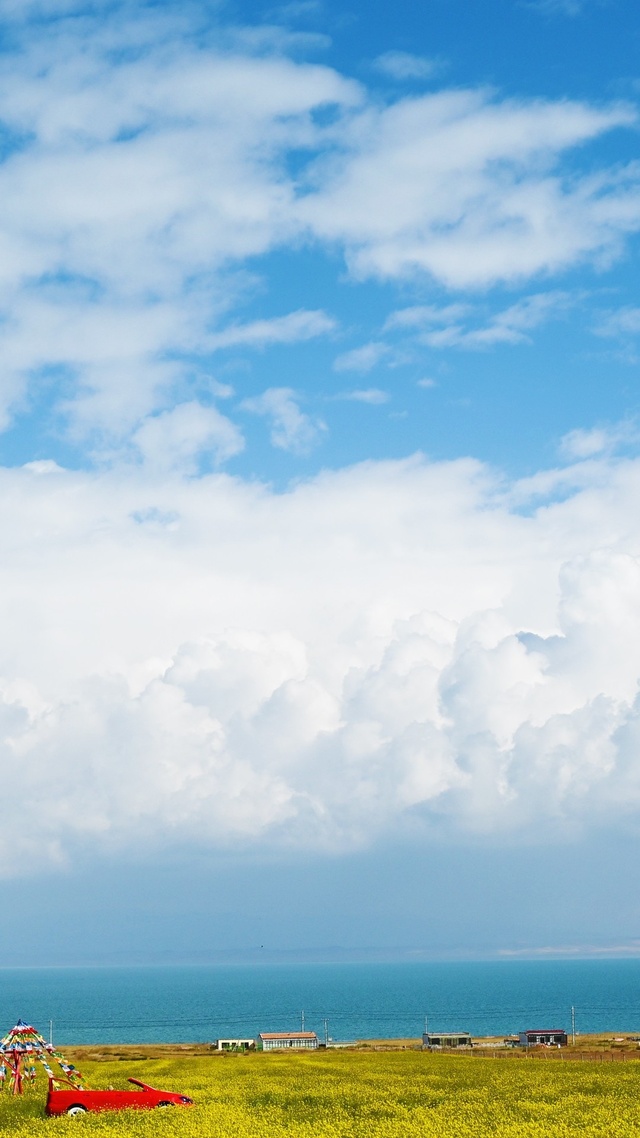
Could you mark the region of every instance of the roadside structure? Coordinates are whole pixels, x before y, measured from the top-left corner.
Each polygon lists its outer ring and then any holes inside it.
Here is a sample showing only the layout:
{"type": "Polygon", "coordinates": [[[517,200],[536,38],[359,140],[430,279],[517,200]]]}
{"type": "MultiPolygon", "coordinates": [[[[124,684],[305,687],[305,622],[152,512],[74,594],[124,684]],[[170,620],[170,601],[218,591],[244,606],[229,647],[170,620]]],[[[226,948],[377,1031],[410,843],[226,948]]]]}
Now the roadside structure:
{"type": "Polygon", "coordinates": [[[521,1045],[528,1046],[546,1045],[547,1046],[567,1046],[568,1042],[568,1037],[566,1032],[562,1029],[529,1029],[519,1033],[519,1041],[521,1045]]]}
{"type": "Polygon", "coordinates": [[[264,1032],[259,1034],[256,1041],[257,1050],[274,1050],[291,1048],[300,1049],[317,1049],[319,1044],[318,1035],[314,1032],[302,1031],[298,1032],[264,1032]]]}
{"type": "Polygon", "coordinates": [[[239,1051],[252,1050],[256,1048],[256,1042],[255,1038],[247,1039],[232,1038],[234,1039],[217,1039],[212,1045],[213,1049],[219,1051],[239,1051]]]}
{"type": "Polygon", "coordinates": [[[439,1033],[425,1032],[422,1036],[422,1042],[423,1048],[448,1048],[471,1047],[474,1046],[469,1032],[457,1032],[439,1033]]]}

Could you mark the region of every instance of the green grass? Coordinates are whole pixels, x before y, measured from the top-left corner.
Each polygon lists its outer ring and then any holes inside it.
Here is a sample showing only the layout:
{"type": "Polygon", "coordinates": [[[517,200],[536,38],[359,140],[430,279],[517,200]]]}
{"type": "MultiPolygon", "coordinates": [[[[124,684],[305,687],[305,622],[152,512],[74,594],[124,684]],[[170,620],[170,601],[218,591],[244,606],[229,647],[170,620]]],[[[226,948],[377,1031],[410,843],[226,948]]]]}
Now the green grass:
{"type": "Polygon", "coordinates": [[[22,1100],[12,1098],[6,1090],[0,1098],[0,1133],[25,1138],[86,1134],[182,1136],[186,1138],[428,1138],[483,1138],[486,1134],[508,1138],[579,1138],[629,1138],[640,1130],[640,1063],[602,1064],[485,1059],[414,1052],[343,1053],[288,1054],[284,1055],[176,1056],[124,1063],[117,1060],[84,1064],[84,1073],[92,1086],[125,1086],[129,1074],[161,1088],[184,1092],[196,1099],[195,1107],[146,1112],[126,1112],[47,1120],[43,1117],[44,1087],[29,1090],[22,1100]]]}

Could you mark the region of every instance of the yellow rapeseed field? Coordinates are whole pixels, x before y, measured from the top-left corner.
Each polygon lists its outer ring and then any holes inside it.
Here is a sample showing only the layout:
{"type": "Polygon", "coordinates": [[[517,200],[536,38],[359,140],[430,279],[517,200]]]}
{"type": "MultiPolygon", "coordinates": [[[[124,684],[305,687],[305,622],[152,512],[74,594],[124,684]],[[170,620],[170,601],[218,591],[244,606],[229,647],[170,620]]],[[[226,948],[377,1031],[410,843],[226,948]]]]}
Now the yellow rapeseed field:
{"type": "Polygon", "coordinates": [[[44,1086],[29,1091],[21,1101],[11,1098],[6,1090],[0,1097],[0,1133],[22,1138],[96,1134],[107,1136],[166,1136],[170,1138],[350,1138],[484,1138],[487,1134],[508,1138],[578,1138],[636,1138],[640,1130],[640,1062],[601,1064],[472,1058],[416,1052],[385,1053],[332,1052],[309,1054],[266,1054],[171,1057],[134,1062],[110,1061],[84,1065],[87,1079],[93,1087],[125,1086],[129,1074],[162,1088],[192,1095],[197,1105],[144,1112],[126,1112],[47,1120],[43,1117],[44,1086]]]}

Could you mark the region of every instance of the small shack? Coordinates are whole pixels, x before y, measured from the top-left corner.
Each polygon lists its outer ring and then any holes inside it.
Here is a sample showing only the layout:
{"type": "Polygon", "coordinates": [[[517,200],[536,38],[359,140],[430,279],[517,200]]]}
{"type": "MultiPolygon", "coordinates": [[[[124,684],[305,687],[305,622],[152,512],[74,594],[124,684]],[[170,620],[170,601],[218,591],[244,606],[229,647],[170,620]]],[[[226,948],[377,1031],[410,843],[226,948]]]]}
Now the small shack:
{"type": "Polygon", "coordinates": [[[244,1039],[234,1038],[232,1039],[218,1039],[212,1045],[213,1049],[220,1051],[241,1051],[252,1050],[256,1048],[256,1043],[255,1039],[244,1039]]]}
{"type": "Polygon", "coordinates": [[[519,1041],[521,1045],[528,1046],[566,1046],[568,1042],[567,1033],[561,1029],[554,1029],[536,1030],[530,1029],[519,1033],[519,1041]]]}
{"type": "Polygon", "coordinates": [[[423,1048],[448,1048],[473,1047],[470,1033],[466,1032],[429,1033],[425,1032],[422,1036],[422,1042],[423,1048]]]}
{"type": "Polygon", "coordinates": [[[319,1044],[318,1038],[315,1032],[299,1031],[301,1032],[264,1032],[259,1034],[256,1043],[258,1050],[294,1049],[317,1049],[319,1044]]]}

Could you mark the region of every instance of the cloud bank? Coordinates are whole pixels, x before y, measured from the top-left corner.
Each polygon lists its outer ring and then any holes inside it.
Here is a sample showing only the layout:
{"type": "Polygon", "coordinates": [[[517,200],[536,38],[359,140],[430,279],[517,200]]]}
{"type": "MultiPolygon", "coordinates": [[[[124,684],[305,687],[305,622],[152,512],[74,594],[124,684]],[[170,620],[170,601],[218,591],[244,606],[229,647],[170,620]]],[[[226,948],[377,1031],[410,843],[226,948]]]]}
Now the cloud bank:
{"type": "MultiPolygon", "coordinates": [[[[0,0],[8,49],[0,61],[3,150],[0,156],[0,428],[28,423],[15,469],[0,468],[0,746],[6,774],[0,806],[0,872],[11,875],[98,851],[180,845],[346,851],[399,831],[451,836],[565,834],[626,815],[635,820],[640,803],[636,756],[640,532],[635,522],[640,462],[615,458],[616,447],[636,445],[634,428],[563,428],[565,465],[513,483],[471,459],[436,464],[421,456],[320,473],[279,493],[258,480],[220,472],[243,453],[255,423],[265,425],[273,448],[304,461],[329,431],[304,389],[314,382],[327,415],[340,399],[371,415],[397,394],[375,384],[323,390],[319,371],[278,367],[283,355],[312,342],[335,344],[335,373],[353,377],[436,348],[479,350],[524,343],[574,302],[565,290],[540,291],[539,281],[578,265],[608,265],[640,228],[640,172],[621,156],[638,114],[630,104],[508,97],[482,88],[421,90],[429,61],[399,52],[382,56],[383,93],[302,54],[323,45],[279,28],[214,27],[195,6],[0,0]],[[360,333],[349,303],[343,316],[330,304],[366,280],[393,289],[378,331],[360,333]],[[276,362],[259,384],[244,365],[267,351],[276,362]],[[489,307],[488,289],[528,289],[489,307]]],[[[638,331],[638,309],[626,304],[594,324],[598,336],[628,345],[638,331]]]]}
{"type": "Polygon", "coordinates": [[[2,472],[0,602],[0,744],[5,775],[1,809],[2,871],[7,875],[93,851],[196,844],[206,848],[257,847],[335,851],[356,848],[399,830],[436,835],[476,834],[518,840],[565,836],[615,818],[637,818],[639,809],[640,529],[636,522],[640,461],[593,458],[512,486],[473,460],[434,464],[419,456],[400,462],[370,463],[317,477],[282,494],[216,473],[196,480],[127,466],[97,475],[64,471],[47,462],[2,472]],[[563,500],[542,500],[543,487],[564,486],[563,500]]]}

